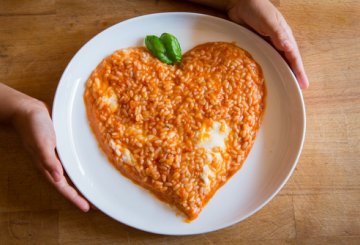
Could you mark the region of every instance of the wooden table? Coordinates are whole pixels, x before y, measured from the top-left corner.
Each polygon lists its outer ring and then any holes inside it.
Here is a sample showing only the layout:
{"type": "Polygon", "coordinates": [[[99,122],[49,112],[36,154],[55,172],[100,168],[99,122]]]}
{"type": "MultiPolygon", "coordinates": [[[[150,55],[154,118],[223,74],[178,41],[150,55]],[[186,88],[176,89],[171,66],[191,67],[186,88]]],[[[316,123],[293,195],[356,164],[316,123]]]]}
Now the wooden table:
{"type": "MultiPolygon", "coordinates": [[[[46,181],[30,161],[17,136],[9,126],[1,126],[0,134],[0,244],[108,244],[112,243],[145,244],[286,244],[360,244],[360,62],[360,1],[325,1],[284,0],[275,2],[290,23],[300,46],[307,71],[311,82],[310,89],[303,92],[307,111],[307,133],[303,152],[295,172],[283,190],[263,209],[243,222],[225,229],[204,235],[177,237],[154,235],[131,228],[115,221],[98,211],[82,213],[62,198],[46,181]]],[[[147,1],[105,0],[80,1],[64,0],[12,1],[0,0],[0,81],[50,104],[60,77],[67,64],[76,51],[95,34],[120,21],[144,14],[169,11],[190,11],[222,16],[216,11],[183,1],[147,1]]]]}

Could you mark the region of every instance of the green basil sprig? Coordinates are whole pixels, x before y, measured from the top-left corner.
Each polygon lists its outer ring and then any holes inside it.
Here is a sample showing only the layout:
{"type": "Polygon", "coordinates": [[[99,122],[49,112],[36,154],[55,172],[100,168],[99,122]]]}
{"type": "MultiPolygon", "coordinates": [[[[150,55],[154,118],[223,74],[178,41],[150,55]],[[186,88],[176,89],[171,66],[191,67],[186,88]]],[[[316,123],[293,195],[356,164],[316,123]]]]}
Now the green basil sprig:
{"type": "Polygon", "coordinates": [[[176,63],[181,61],[182,57],[182,53],[180,45],[176,37],[168,33],[163,33],[160,38],[163,43],[165,46],[167,53],[167,54],[172,61],[176,63]]]}
{"type": "Polygon", "coordinates": [[[161,61],[167,64],[171,64],[180,62],[182,58],[182,53],[180,45],[176,37],[168,33],[163,33],[160,38],[154,35],[150,35],[146,36],[145,40],[145,44],[148,49],[149,49],[151,53],[161,61]]]}
{"type": "Polygon", "coordinates": [[[161,61],[167,64],[171,64],[174,62],[168,58],[166,54],[166,49],[164,45],[161,40],[157,36],[153,35],[147,35],[145,39],[145,43],[146,47],[150,50],[153,55],[155,56],[161,61]]]}

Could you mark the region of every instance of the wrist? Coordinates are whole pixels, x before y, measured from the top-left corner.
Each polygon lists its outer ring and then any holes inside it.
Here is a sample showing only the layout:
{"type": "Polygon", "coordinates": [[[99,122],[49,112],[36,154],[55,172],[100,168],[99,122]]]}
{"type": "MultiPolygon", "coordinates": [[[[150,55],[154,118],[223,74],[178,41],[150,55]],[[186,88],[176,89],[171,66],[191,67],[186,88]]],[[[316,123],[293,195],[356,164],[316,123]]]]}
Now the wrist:
{"type": "Polygon", "coordinates": [[[15,128],[16,130],[20,124],[33,113],[46,109],[46,105],[41,101],[26,95],[25,94],[23,98],[18,98],[14,107],[14,112],[10,119],[10,121],[15,128]]]}
{"type": "Polygon", "coordinates": [[[247,3],[252,0],[229,0],[226,11],[227,11],[227,14],[230,19],[236,22],[241,22],[242,20],[242,12],[245,8],[247,3]]]}
{"type": "Polygon", "coordinates": [[[241,2],[245,0],[228,0],[226,6],[226,10],[227,12],[233,8],[236,6],[234,5],[238,5],[240,1],[241,2]]]}

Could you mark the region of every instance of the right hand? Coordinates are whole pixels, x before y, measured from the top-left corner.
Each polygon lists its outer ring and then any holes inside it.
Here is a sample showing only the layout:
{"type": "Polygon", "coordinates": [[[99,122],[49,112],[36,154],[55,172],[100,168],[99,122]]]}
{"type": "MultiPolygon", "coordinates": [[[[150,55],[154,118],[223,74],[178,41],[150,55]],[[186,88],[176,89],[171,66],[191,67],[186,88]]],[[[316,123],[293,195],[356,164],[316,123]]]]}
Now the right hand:
{"type": "Polygon", "coordinates": [[[55,134],[51,118],[50,117],[49,112],[45,104],[33,98],[26,96],[18,110],[14,114],[12,121],[15,128],[18,132],[26,148],[30,153],[33,161],[51,184],[67,199],[83,211],[87,212],[90,208],[89,202],[76,191],[75,188],[70,185],[64,175],[62,165],[56,154],[55,148],[56,146],[55,134]]]}

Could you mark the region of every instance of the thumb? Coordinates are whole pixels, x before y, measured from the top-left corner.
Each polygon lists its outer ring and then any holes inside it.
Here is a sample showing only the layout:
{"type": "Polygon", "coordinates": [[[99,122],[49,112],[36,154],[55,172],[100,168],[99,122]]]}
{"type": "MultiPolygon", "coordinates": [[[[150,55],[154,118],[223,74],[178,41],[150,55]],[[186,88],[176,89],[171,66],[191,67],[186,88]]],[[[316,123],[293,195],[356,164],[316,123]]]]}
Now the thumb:
{"type": "Polygon", "coordinates": [[[269,25],[265,28],[268,29],[268,34],[272,42],[277,49],[281,51],[288,52],[289,52],[296,48],[296,43],[293,37],[293,35],[291,29],[281,14],[276,10],[275,14],[276,18],[276,23],[272,23],[270,20],[267,24],[269,25]]]}
{"type": "Polygon", "coordinates": [[[277,12],[279,16],[278,17],[278,25],[269,27],[269,36],[272,42],[276,49],[283,52],[288,62],[296,77],[301,88],[306,89],[309,85],[309,81],[306,74],[298,47],[290,27],[288,25],[285,20],[279,12],[277,12]]]}
{"type": "Polygon", "coordinates": [[[40,158],[38,161],[40,165],[40,168],[42,168],[45,170],[47,170],[55,182],[57,182],[61,180],[63,175],[63,170],[60,162],[55,152],[55,149],[52,150],[50,149],[45,152],[41,153],[40,158]]]}

